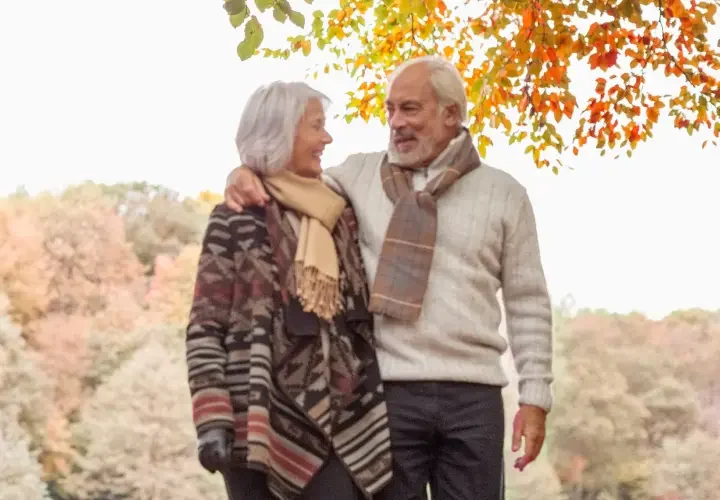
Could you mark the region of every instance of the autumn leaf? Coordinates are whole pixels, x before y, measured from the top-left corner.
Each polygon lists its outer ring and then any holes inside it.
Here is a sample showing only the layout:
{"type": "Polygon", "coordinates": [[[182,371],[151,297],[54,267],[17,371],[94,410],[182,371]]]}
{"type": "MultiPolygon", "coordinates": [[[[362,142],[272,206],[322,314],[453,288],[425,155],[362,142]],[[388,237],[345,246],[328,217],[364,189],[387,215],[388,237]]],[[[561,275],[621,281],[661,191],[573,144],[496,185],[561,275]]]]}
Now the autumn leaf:
{"type": "Polygon", "coordinates": [[[245,36],[243,41],[237,46],[237,52],[241,59],[242,60],[246,60],[250,58],[260,46],[263,40],[264,36],[262,27],[256,17],[252,15],[252,18],[246,23],[244,32],[245,36]]]}

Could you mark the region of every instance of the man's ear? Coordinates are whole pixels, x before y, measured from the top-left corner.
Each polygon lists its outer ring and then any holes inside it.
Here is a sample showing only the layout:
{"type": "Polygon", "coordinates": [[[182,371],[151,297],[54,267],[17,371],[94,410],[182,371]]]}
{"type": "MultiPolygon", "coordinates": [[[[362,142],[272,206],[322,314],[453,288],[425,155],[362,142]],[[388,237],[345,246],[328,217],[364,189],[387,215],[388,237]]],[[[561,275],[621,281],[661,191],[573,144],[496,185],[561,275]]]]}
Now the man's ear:
{"type": "Polygon", "coordinates": [[[459,116],[459,107],[455,104],[450,104],[445,106],[443,112],[443,124],[449,128],[456,128],[460,125],[462,121],[459,116]]]}

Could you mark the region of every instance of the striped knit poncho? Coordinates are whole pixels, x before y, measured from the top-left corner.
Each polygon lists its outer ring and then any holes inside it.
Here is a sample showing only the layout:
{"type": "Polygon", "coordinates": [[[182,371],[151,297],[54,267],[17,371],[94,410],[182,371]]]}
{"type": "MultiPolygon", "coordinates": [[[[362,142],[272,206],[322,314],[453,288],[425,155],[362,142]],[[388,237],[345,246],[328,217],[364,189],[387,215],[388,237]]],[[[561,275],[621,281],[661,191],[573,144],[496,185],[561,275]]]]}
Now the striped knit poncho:
{"type": "Polygon", "coordinates": [[[380,490],[392,477],[388,420],[372,335],[372,316],[367,309],[368,295],[366,279],[356,238],[356,223],[352,210],[348,207],[332,232],[339,258],[343,312],[328,323],[303,310],[294,294],[292,264],[298,240],[284,209],[272,201],[267,208],[251,208],[239,214],[222,204],[213,209],[203,242],[187,334],[187,360],[194,421],[199,436],[211,429],[222,428],[234,433],[232,467],[247,467],[266,472],[271,491],[281,500],[295,500],[331,453],[336,453],[367,498],[380,490]],[[322,337],[329,341],[323,353],[322,337]]]}

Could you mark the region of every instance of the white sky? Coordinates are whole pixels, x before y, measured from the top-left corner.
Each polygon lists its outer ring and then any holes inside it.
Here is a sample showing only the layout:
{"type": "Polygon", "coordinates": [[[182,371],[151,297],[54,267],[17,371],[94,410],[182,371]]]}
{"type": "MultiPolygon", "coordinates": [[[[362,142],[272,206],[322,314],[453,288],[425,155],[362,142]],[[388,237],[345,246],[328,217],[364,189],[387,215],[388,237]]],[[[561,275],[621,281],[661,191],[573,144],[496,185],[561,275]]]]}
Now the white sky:
{"type": "MultiPolygon", "coordinates": [[[[142,180],[164,184],[191,196],[204,189],[220,192],[226,175],[237,163],[233,138],[244,100],[256,86],[274,79],[303,79],[309,62],[301,57],[290,62],[256,59],[241,63],[234,50],[243,32],[231,29],[220,0],[126,0],[122,2],[34,0],[0,0],[0,194],[11,192],[20,184],[32,191],[52,189],[89,179],[100,182],[142,180]]],[[[574,160],[575,169],[554,177],[548,170],[537,171],[523,152],[525,146],[499,144],[490,151],[488,162],[511,173],[528,188],[536,210],[546,272],[554,299],[571,292],[580,307],[600,307],[619,312],[638,310],[655,317],[683,307],[720,308],[720,244],[718,218],[720,211],[720,148],[700,149],[700,139],[665,127],[630,159],[603,158],[589,150],[574,160]]],[[[348,153],[383,149],[387,135],[382,125],[335,121],[329,127],[336,141],[325,151],[326,165],[338,164],[348,153]]],[[[341,76],[325,76],[312,84],[339,102],[353,82],[341,76]]],[[[266,39],[281,40],[292,30],[266,22],[266,39]]],[[[337,0],[316,0],[311,9],[332,9],[337,0]]]]}

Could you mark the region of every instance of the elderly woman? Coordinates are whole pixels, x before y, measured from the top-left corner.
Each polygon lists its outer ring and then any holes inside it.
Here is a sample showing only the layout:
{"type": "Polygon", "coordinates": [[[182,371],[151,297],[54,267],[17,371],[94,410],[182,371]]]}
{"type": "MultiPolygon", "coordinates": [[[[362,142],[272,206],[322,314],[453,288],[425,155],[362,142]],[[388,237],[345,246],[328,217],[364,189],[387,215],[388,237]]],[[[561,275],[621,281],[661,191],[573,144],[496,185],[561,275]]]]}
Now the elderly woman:
{"type": "Polygon", "coordinates": [[[322,151],[332,140],[325,128],[324,108],[329,99],[303,83],[276,82],[254,91],[245,107],[236,137],[241,162],[256,171],[270,197],[268,204],[236,213],[222,203],[213,209],[203,241],[187,335],[187,360],[194,421],[197,430],[200,462],[209,472],[222,471],[230,500],[351,499],[369,498],[384,486],[392,475],[386,407],[375,354],[366,278],[356,238],[356,223],[352,209],[320,180],[322,151]]]}

